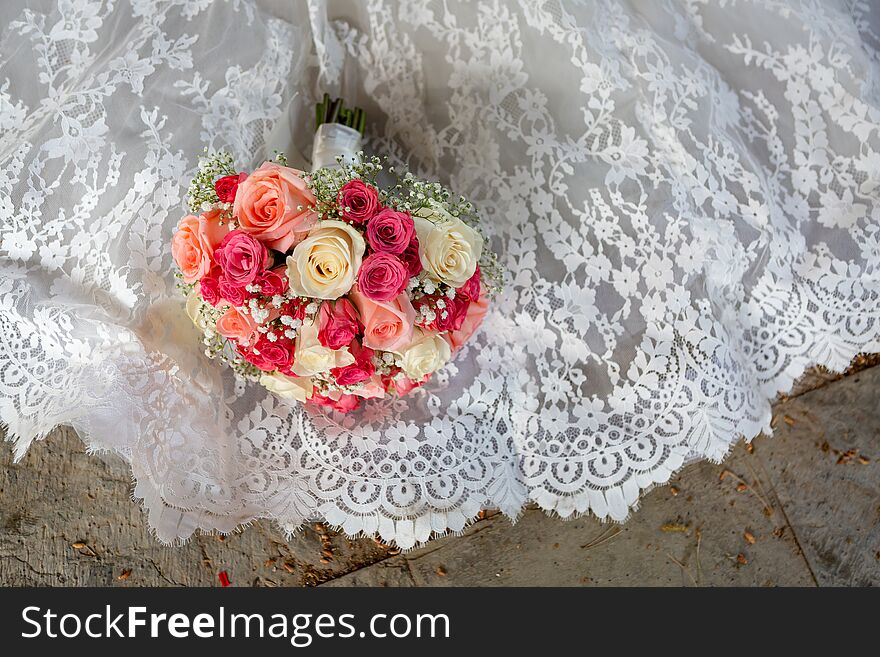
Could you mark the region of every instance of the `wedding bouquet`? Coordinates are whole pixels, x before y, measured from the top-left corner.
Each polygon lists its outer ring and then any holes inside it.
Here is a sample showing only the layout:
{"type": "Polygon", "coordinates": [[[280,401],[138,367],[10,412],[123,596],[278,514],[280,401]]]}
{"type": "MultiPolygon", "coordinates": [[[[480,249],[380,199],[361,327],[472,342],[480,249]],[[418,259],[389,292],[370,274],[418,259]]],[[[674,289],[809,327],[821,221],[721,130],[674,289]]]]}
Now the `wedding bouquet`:
{"type": "Polygon", "coordinates": [[[487,310],[489,296],[499,288],[500,273],[496,257],[486,248],[473,205],[440,185],[397,172],[378,157],[366,158],[358,148],[364,125],[364,114],[326,96],[317,108],[317,129],[311,174],[289,167],[281,154],[249,173],[238,172],[229,153],[212,153],[202,158],[187,195],[191,213],[180,220],[171,245],[186,299],[186,312],[203,334],[206,355],[225,361],[240,377],[256,381],[280,397],[350,412],[366,399],[405,394],[423,384],[456,353],[480,325],[487,310]]]}

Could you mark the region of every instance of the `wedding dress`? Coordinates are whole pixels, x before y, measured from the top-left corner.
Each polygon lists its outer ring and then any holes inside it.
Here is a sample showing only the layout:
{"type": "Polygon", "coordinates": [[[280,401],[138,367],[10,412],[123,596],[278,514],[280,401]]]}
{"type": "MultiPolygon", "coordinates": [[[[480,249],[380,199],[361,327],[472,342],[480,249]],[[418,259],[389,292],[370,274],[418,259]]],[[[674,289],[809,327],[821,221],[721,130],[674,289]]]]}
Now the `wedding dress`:
{"type": "Polygon", "coordinates": [[[438,533],[460,530],[484,508],[497,508],[514,518],[529,501],[563,517],[589,512],[622,522],[649,486],[664,483],[690,459],[722,459],[735,441],[769,430],[770,401],[813,363],[841,371],[858,352],[880,351],[880,11],[865,0],[789,0],[530,1],[273,2],[189,0],[13,0],[0,3],[0,415],[18,457],[59,423],[73,425],[90,449],[115,451],[129,461],[152,527],[161,541],[185,539],[198,530],[227,532],[255,518],[272,518],[290,532],[309,519],[322,519],[351,533],[374,533],[406,549],[438,533]],[[280,150],[296,167],[309,168],[314,102],[326,91],[367,109],[367,150],[469,197],[482,212],[485,230],[507,270],[507,283],[475,340],[418,395],[373,402],[348,417],[289,405],[203,356],[174,280],[169,238],[184,209],[185,187],[203,149],[228,149],[244,171],[280,150]]]}

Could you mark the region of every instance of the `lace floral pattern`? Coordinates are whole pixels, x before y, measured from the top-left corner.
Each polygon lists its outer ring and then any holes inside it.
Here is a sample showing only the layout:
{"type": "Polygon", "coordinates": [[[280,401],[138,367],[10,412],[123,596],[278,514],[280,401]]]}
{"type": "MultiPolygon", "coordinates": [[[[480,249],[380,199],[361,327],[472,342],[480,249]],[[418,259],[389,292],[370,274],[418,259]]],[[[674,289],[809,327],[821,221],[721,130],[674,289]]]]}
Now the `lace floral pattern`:
{"type": "Polygon", "coordinates": [[[722,459],[734,441],[769,429],[770,399],[813,363],[841,370],[858,351],[880,351],[880,117],[878,15],[866,2],[701,1],[545,3],[370,2],[342,17],[316,1],[273,16],[271,2],[61,0],[53,6],[20,1],[3,4],[0,49],[0,416],[19,455],[58,423],[72,423],[92,448],[117,451],[129,460],[152,525],[162,541],[184,539],[197,530],[229,531],[256,517],[271,517],[291,531],[312,517],[409,547],[438,533],[461,530],[482,508],[495,507],[514,517],[529,500],[564,517],[585,512],[624,521],[644,488],[666,481],[687,459],[722,459]],[[201,357],[175,291],[168,245],[196,154],[204,147],[231,149],[243,167],[256,165],[276,147],[308,153],[310,104],[324,91],[346,94],[369,111],[370,149],[469,196],[483,211],[494,248],[504,259],[510,278],[477,339],[425,389],[402,400],[379,401],[348,417],[290,406],[201,357]]]}

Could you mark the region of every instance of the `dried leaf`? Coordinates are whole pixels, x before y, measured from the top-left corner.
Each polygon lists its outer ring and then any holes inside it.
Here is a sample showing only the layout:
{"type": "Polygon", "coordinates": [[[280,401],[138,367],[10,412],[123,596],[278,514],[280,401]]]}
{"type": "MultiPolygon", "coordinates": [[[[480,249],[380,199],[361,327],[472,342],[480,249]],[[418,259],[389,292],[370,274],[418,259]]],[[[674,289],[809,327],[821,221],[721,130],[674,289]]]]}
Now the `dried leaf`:
{"type": "Polygon", "coordinates": [[[756,540],[754,536],[750,531],[746,530],[743,535],[745,540],[750,544],[755,544],[756,540]]]}
{"type": "Polygon", "coordinates": [[[71,547],[78,550],[86,547],[86,543],[81,541],[78,541],[71,544],[71,547]]]}
{"type": "Polygon", "coordinates": [[[679,489],[674,486],[670,486],[670,492],[673,497],[677,496],[679,492],[679,489]]]}
{"type": "Polygon", "coordinates": [[[744,483],[739,483],[736,487],[736,491],[738,492],[742,492],[748,490],[748,485],[744,483]]]}
{"type": "Polygon", "coordinates": [[[444,566],[440,565],[439,564],[435,570],[435,573],[440,577],[445,577],[447,573],[447,572],[444,566]]]}
{"type": "Polygon", "coordinates": [[[282,565],[287,573],[292,574],[295,570],[295,566],[291,563],[290,562],[286,562],[282,565]]]}
{"type": "Polygon", "coordinates": [[[128,580],[131,575],[132,571],[131,569],[124,569],[117,578],[117,580],[122,581],[128,580]]]}
{"type": "Polygon", "coordinates": [[[748,564],[748,560],[747,559],[743,553],[739,553],[736,558],[737,563],[744,565],[748,564]]]}
{"type": "Polygon", "coordinates": [[[792,426],[795,424],[795,420],[789,416],[784,414],[783,419],[783,420],[787,425],[792,426]]]}

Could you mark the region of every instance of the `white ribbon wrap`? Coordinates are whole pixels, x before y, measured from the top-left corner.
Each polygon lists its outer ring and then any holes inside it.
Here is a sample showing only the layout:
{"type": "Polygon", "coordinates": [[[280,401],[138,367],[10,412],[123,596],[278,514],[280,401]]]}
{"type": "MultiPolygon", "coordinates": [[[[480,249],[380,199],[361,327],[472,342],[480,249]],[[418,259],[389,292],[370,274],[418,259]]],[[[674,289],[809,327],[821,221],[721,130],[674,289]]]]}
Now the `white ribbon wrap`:
{"type": "Polygon", "coordinates": [[[339,165],[336,158],[340,155],[346,163],[354,163],[356,153],[362,149],[362,135],[355,129],[336,123],[326,123],[319,126],[315,134],[312,153],[312,171],[324,167],[334,167],[339,165]]]}

